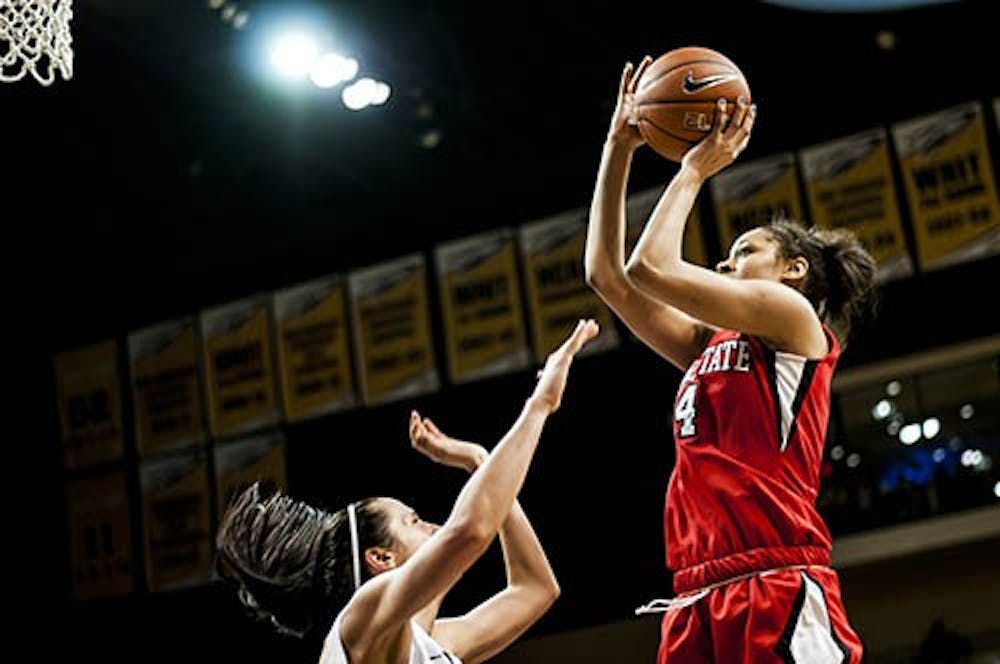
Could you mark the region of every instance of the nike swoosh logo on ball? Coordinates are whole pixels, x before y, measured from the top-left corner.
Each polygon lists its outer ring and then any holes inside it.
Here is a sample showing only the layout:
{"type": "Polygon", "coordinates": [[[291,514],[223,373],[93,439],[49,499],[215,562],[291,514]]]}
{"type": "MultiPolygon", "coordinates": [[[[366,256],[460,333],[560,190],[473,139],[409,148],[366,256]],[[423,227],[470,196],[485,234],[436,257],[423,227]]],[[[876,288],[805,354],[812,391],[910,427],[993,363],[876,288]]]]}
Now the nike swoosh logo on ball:
{"type": "Polygon", "coordinates": [[[701,90],[716,86],[731,81],[739,79],[737,74],[724,74],[712,75],[697,79],[693,78],[693,73],[689,71],[683,81],[682,88],[685,93],[689,94],[693,94],[701,90]]]}

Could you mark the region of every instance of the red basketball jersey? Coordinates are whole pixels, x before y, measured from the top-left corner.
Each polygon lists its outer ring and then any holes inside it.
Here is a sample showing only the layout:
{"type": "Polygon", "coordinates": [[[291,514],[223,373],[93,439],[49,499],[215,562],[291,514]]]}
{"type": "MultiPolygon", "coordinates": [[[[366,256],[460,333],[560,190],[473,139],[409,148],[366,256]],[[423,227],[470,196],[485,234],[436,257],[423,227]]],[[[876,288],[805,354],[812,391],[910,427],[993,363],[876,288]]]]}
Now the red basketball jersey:
{"type": "Polygon", "coordinates": [[[716,331],[700,356],[693,361],[682,380],[674,406],[676,462],[668,487],[664,518],[668,566],[674,571],[675,592],[685,592],[755,571],[795,565],[828,565],[832,539],[815,506],[819,488],[821,463],[829,413],[831,379],[841,350],[833,334],[824,326],[829,346],[829,353],[818,361],[770,349],[757,337],[730,330],[716,331]]]}

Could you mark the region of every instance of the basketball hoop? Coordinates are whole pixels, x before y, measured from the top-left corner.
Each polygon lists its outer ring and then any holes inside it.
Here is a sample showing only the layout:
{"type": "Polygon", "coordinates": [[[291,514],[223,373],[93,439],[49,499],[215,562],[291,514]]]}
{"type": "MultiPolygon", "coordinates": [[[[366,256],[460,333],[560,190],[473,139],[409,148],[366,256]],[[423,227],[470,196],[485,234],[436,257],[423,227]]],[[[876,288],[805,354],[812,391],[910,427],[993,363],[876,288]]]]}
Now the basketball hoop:
{"type": "Polygon", "coordinates": [[[72,38],[69,25],[72,18],[72,0],[0,0],[0,82],[16,82],[29,73],[44,86],[52,85],[58,71],[66,81],[72,78],[73,66],[72,38]]]}

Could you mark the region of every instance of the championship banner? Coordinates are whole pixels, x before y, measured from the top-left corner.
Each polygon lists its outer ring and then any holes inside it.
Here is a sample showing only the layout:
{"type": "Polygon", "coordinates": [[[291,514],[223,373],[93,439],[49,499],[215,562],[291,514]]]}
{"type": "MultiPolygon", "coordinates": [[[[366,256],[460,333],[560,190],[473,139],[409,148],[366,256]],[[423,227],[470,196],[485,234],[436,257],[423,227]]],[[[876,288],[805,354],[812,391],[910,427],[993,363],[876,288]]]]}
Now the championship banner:
{"type": "Polygon", "coordinates": [[[531,360],[527,344],[513,234],[508,228],[448,243],[436,248],[436,268],[445,324],[449,378],[454,383],[461,383],[527,367],[531,360]]]}
{"type": "Polygon", "coordinates": [[[121,458],[124,452],[122,416],[122,399],[119,375],[117,342],[110,340],[105,342],[55,355],[53,361],[56,394],[66,469],[73,470],[121,458]]]}
{"type": "Polygon", "coordinates": [[[982,109],[979,103],[974,102],[894,125],[892,131],[903,174],[916,237],[919,263],[922,269],[931,270],[1000,253],[1000,208],[987,143],[982,109]]]}
{"type": "Polygon", "coordinates": [[[229,436],[273,424],[278,420],[275,386],[272,364],[269,304],[269,297],[260,296],[236,302],[203,312],[201,318],[203,340],[204,368],[210,431],[215,438],[229,436]]]}
{"type": "Polygon", "coordinates": [[[128,348],[134,409],[134,423],[138,452],[142,457],[202,443],[205,437],[202,413],[203,406],[201,376],[199,370],[195,319],[189,318],[153,326],[128,335],[128,348]]]}
{"type": "Polygon", "coordinates": [[[799,221],[803,219],[800,191],[793,153],[783,153],[775,156],[728,168],[710,180],[712,198],[718,222],[722,256],[728,256],[731,245],[742,233],[755,227],[767,224],[777,217],[799,221]]]}
{"type": "MultiPolygon", "coordinates": [[[[634,194],[628,197],[626,202],[627,220],[624,261],[627,262],[643,231],[656,204],[664,191],[661,186],[634,194]]],[[[708,262],[701,224],[701,218],[697,200],[686,222],[682,253],[684,260],[703,267],[707,266],[708,262]]]]}
{"type": "Polygon", "coordinates": [[[594,319],[601,327],[598,337],[582,351],[585,355],[618,347],[619,338],[609,310],[585,282],[583,264],[586,235],[583,212],[576,211],[520,227],[519,234],[532,326],[533,346],[536,360],[541,362],[564,341],[580,319],[594,319]]]}
{"type": "Polygon", "coordinates": [[[214,450],[216,491],[216,518],[218,523],[233,496],[258,481],[270,488],[287,490],[287,479],[284,437],[280,432],[274,431],[242,440],[230,442],[216,446],[214,450]]]}
{"type": "Polygon", "coordinates": [[[354,406],[355,399],[346,314],[346,285],[343,279],[331,276],[276,293],[274,297],[275,324],[281,393],[286,419],[292,422],[354,406]]]}
{"type": "Polygon", "coordinates": [[[886,281],[913,274],[913,264],[907,249],[899,211],[890,160],[887,131],[879,128],[804,149],[799,154],[811,208],[813,224],[821,228],[842,228],[853,232],[876,261],[879,280],[886,281]]]}
{"type": "Polygon", "coordinates": [[[212,543],[210,490],[205,451],[199,451],[191,455],[162,458],[142,463],[140,471],[143,511],[143,534],[147,585],[151,591],[161,591],[196,585],[207,581],[210,577],[212,562],[212,543]]]}
{"type": "Polygon", "coordinates": [[[418,395],[438,389],[439,381],[431,338],[425,263],[422,254],[414,254],[350,273],[349,279],[356,358],[364,403],[371,405],[418,395]]]}
{"type": "Polygon", "coordinates": [[[67,487],[67,509],[72,580],[72,598],[81,601],[126,595],[134,591],[133,548],[130,505],[125,472],[113,472],[100,476],[71,480],[67,487]]]}

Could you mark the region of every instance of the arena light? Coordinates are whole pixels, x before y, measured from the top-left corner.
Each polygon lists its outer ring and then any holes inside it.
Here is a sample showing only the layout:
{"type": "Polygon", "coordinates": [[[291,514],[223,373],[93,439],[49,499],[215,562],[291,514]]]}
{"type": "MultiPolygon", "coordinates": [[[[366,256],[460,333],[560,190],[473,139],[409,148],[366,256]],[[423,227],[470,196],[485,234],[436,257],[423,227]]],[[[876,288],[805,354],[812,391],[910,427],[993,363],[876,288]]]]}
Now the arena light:
{"type": "Polygon", "coordinates": [[[309,72],[318,56],[318,49],[315,39],[308,34],[301,32],[292,32],[283,34],[276,38],[269,50],[271,64],[278,73],[288,78],[295,78],[303,76],[309,72]]]}
{"type": "Polygon", "coordinates": [[[947,456],[947,451],[942,447],[934,449],[932,457],[934,462],[939,463],[943,463],[947,456]]]}
{"type": "Polygon", "coordinates": [[[929,440],[937,436],[941,428],[940,420],[936,417],[926,418],[922,425],[922,429],[923,437],[929,440]]]}
{"type": "Polygon", "coordinates": [[[898,380],[894,380],[889,382],[886,386],[886,392],[889,396],[893,397],[897,396],[901,393],[902,389],[902,384],[898,380]]]}
{"type": "Polygon", "coordinates": [[[854,468],[859,467],[861,460],[860,454],[856,453],[851,453],[846,460],[846,465],[850,468],[854,468]]]}
{"type": "Polygon", "coordinates": [[[967,449],[961,454],[960,461],[961,465],[967,467],[975,467],[982,464],[984,459],[983,454],[979,449],[967,449]]]}
{"type": "Polygon", "coordinates": [[[872,410],[872,414],[875,419],[880,421],[885,419],[892,413],[892,404],[888,400],[882,399],[876,404],[872,410]]]}
{"type": "Polygon", "coordinates": [[[975,414],[975,410],[972,404],[967,403],[961,406],[960,411],[960,417],[964,420],[968,420],[972,418],[975,414]]]}
{"type": "Polygon", "coordinates": [[[834,461],[838,461],[842,459],[845,454],[845,448],[841,445],[837,445],[832,448],[831,453],[831,457],[834,461]]]}
{"type": "Polygon", "coordinates": [[[388,99],[391,93],[391,89],[389,85],[383,82],[377,82],[375,90],[372,96],[371,105],[383,105],[388,99]]]}
{"type": "Polygon", "coordinates": [[[345,106],[351,110],[360,110],[366,107],[370,104],[376,86],[375,81],[369,78],[362,78],[343,89],[342,96],[342,100],[345,106]]]}
{"type": "Polygon", "coordinates": [[[357,75],[359,68],[357,60],[332,52],[328,52],[317,58],[310,69],[310,78],[317,87],[324,88],[333,87],[342,82],[349,81],[357,75]]]}
{"type": "Polygon", "coordinates": [[[1000,498],[1000,481],[997,481],[995,485],[994,486],[994,495],[998,498],[1000,498]]]}
{"type": "Polygon", "coordinates": [[[371,105],[381,105],[388,99],[390,92],[389,86],[370,78],[366,77],[358,80],[343,89],[342,98],[344,105],[351,110],[359,110],[371,105]]]}
{"type": "Polygon", "coordinates": [[[912,445],[920,439],[921,435],[921,425],[913,423],[902,427],[899,432],[899,439],[902,444],[907,445],[912,445]]]}

